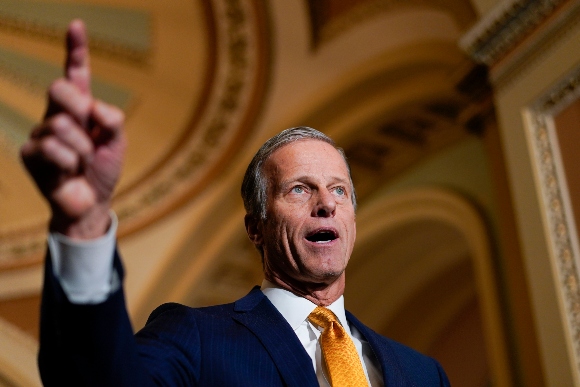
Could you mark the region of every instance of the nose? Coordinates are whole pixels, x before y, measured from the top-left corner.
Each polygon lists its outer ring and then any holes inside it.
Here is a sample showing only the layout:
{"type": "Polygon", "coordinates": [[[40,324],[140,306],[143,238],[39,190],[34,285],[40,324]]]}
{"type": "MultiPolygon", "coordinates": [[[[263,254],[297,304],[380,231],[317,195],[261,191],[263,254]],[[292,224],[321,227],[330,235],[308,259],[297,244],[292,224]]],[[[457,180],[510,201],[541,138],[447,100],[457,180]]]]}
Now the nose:
{"type": "Polygon", "coordinates": [[[317,195],[315,195],[317,199],[312,212],[312,216],[317,217],[334,217],[336,209],[336,201],[334,197],[331,193],[324,189],[325,190],[319,190],[317,195]]]}

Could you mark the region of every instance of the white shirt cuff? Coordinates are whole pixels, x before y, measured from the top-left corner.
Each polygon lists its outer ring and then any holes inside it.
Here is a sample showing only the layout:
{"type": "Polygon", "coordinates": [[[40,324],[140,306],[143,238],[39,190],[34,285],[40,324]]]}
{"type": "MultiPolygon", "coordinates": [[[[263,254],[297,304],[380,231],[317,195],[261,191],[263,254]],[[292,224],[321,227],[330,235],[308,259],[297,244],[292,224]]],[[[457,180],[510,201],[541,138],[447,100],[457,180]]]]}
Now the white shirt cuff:
{"type": "Polygon", "coordinates": [[[96,239],[85,241],[73,240],[59,233],[50,233],[48,237],[48,246],[52,259],[52,269],[70,302],[77,304],[94,304],[104,302],[109,295],[120,287],[120,281],[117,273],[113,269],[113,261],[116,242],[116,234],[118,223],[116,215],[111,211],[111,226],[105,235],[96,239]]]}

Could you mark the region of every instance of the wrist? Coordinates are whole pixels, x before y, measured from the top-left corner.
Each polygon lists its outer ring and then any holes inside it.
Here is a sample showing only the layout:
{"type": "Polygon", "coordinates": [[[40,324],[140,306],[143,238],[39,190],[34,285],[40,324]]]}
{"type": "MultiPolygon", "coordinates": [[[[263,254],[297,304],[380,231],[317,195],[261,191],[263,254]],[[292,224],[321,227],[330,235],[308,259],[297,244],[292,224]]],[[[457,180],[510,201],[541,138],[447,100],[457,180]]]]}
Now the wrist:
{"type": "Polygon", "coordinates": [[[55,232],[63,235],[71,239],[80,240],[88,240],[98,238],[106,234],[111,224],[110,207],[110,202],[95,205],[80,217],[72,218],[64,214],[53,210],[53,214],[49,226],[50,232],[55,232]]]}

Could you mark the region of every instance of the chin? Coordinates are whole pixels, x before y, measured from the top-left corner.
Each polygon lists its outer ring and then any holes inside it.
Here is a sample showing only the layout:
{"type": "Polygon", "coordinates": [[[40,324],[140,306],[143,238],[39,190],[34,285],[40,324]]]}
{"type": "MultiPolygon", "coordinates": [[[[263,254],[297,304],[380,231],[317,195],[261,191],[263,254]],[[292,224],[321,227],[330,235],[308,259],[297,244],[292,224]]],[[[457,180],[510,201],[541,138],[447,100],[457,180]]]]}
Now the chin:
{"type": "Polygon", "coordinates": [[[313,273],[313,277],[315,277],[321,281],[319,282],[326,282],[324,283],[333,282],[337,279],[344,273],[344,269],[338,269],[334,270],[326,269],[327,270],[322,269],[324,270],[319,270],[313,273]]]}

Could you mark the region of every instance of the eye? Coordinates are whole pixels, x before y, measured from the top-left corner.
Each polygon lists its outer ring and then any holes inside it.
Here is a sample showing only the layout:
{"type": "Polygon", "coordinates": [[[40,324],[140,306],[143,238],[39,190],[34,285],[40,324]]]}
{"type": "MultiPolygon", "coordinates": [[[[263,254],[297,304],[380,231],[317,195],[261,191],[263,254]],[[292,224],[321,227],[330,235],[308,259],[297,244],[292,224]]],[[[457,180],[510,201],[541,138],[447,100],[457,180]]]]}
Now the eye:
{"type": "Polygon", "coordinates": [[[340,196],[344,196],[346,194],[346,190],[342,187],[336,187],[335,189],[335,193],[340,196]]]}
{"type": "Polygon", "coordinates": [[[295,193],[300,194],[304,193],[304,188],[301,186],[296,186],[292,188],[292,192],[295,193]]]}

